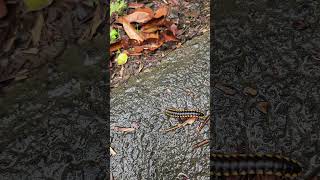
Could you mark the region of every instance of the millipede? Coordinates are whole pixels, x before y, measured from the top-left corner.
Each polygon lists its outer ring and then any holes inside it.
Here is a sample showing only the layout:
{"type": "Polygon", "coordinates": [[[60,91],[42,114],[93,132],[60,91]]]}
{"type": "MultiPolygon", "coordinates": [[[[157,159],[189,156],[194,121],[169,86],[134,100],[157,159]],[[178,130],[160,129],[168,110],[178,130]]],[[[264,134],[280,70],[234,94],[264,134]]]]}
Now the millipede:
{"type": "Polygon", "coordinates": [[[166,113],[164,114],[170,117],[177,118],[195,118],[193,117],[200,118],[204,118],[205,116],[205,114],[199,111],[195,110],[187,110],[179,109],[170,108],[166,109],[164,113],[166,113]]]}
{"type": "Polygon", "coordinates": [[[278,155],[266,154],[224,154],[216,153],[211,155],[210,159],[212,160],[212,164],[211,171],[215,177],[245,176],[248,175],[270,175],[282,177],[286,177],[291,179],[300,176],[302,172],[302,168],[299,162],[289,158],[282,156],[278,155]]]}

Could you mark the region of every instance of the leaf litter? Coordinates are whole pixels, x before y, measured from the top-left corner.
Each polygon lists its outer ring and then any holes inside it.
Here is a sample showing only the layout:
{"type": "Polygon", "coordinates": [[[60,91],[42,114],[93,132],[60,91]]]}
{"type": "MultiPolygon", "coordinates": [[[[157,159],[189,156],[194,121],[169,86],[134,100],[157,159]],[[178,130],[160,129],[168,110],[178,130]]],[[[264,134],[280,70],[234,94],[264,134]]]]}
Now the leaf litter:
{"type": "Polygon", "coordinates": [[[142,70],[136,64],[143,65],[143,72],[144,71],[153,66],[157,66],[163,57],[171,51],[182,46],[186,41],[191,39],[196,36],[200,35],[209,30],[209,20],[210,16],[209,1],[200,2],[193,0],[188,1],[182,0],[177,1],[173,0],[158,0],[150,2],[151,1],[136,1],[128,0],[127,9],[121,13],[113,13],[110,20],[110,31],[115,30],[119,31],[119,37],[116,41],[111,42],[109,51],[111,55],[109,65],[110,72],[112,77],[110,82],[111,88],[117,87],[121,84],[124,83],[133,75],[139,74],[142,70]],[[119,66],[116,61],[118,55],[125,50],[126,50],[129,57],[127,63],[119,66]],[[123,72],[120,74],[120,69],[123,72]]]}

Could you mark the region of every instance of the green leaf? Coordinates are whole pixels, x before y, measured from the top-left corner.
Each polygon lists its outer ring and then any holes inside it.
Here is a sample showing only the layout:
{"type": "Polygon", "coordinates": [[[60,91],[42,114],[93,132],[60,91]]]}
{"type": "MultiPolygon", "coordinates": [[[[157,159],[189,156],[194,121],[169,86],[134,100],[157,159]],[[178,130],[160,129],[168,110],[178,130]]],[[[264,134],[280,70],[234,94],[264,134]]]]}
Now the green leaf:
{"type": "Polygon", "coordinates": [[[117,30],[113,29],[110,31],[110,39],[111,43],[115,41],[119,36],[119,34],[117,30]]]}
{"type": "Polygon", "coordinates": [[[27,12],[33,11],[37,11],[47,7],[54,1],[52,0],[24,0],[24,2],[27,12]]]}
{"type": "Polygon", "coordinates": [[[125,0],[118,0],[115,2],[111,2],[110,7],[110,17],[113,13],[117,13],[120,14],[127,6],[127,2],[126,4],[125,0]]]}
{"type": "Polygon", "coordinates": [[[127,54],[123,52],[124,53],[119,54],[119,55],[116,60],[118,65],[122,65],[126,63],[128,58],[128,55],[127,54]]]}

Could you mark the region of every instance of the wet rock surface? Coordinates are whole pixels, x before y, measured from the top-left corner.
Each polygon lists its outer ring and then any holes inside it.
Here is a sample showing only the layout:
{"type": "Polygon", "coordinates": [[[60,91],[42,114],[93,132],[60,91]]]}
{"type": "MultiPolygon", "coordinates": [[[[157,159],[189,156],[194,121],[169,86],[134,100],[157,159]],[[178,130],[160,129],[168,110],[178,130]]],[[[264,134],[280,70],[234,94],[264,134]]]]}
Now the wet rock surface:
{"type": "Polygon", "coordinates": [[[106,175],[107,153],[106,148],[108,132],[106,130],[107,118],[108,112],[104,109],[108,109],[106,96],[105,94],[106,84],[103,80],[105,72],[102,69],[102,58],[105,58],[103,51],[105,47],[102,39],[91,43],[86,44],[81,47],[69,47],[58,60],[64,63],[53,63],[49,64],[40,71],[39,75],[20,83],[11,86],[0,99],[0,105],[1,109],[0,116],[0,135],[1,139],[0,146],[0,179],[4,180],[21,179],[25,180],[44,179],[72,179],[77,180],[81,179],[85,180],[90,179],[104,179],[106,175]]]}
{"type": "Polygon", "coordinates": [[[319,119],[320,87],[319,79],[320,75],[320,62],[318,57],[320,44],[320,33],[319,25],[320,5],[318,1],[240,1],[235,1],[227,6],[217,8],[217,20],[215,32],[216,51],[212,69],[214,82],[213,97],[215,126],[214,151],[225,152],[266,152],[277,153],[288,156],[301,162],[305,171],[320,163],[320,123],[319,119]]]}
{"type": "Polygon", "coordinates": [[[167,108],[171,107],[180,108],[195,108],[207,113],[209,112],[209,65],[210,61],[209,42],[209,33],[204,35],[196,38],[188,42],[182,47],[173,52],[164,58],[163,62],[160,66],[129,80],[128,84],[114,89],[111,94],[111,145],[117,153],[116,155],[111,157],[111,171],[115,179],[175,179],[179,173],[183,173],[187,175],[192,179],[209,179],[208,168],[209,170],[209,147],[205,146],[197,149],[192,148],[193,145],[202,140],[208,138],[208,126],[199,135],[196,130],[200,122],[196,122],[189,126],[170,132],[161,131],[179,123],[176,119],[168,119],[162,112],[167,108]],[[114,126],[127,127],[136,127],[137,129],[133,132],[127,133],[119,132],[112,130],[114,126]]]}

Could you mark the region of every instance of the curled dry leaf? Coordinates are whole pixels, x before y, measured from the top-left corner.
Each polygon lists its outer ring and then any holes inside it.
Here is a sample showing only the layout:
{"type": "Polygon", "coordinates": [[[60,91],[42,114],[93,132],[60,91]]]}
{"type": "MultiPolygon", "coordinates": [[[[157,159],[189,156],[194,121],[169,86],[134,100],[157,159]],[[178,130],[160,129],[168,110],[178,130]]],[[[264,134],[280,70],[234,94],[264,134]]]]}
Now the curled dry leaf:
{"type": "Polygon", "coordinates": [[[153,51],[157,49],[163,45],[161,44],[165,43],[160,39],[150,39],[146,40],[143,46],[145,50],[146,49],[152,51],[153,51]]]}
{"type": "Polygon", "coordinates": [[[161,18],[159,17],[167,16],[167,15],[169,11],[169,10],[168,6],[161,6],[155,13],[154,18],[161,18]]]}
{"type": "Polygon", "coordinates": [[[128,3],[128,8],[135,8],[133,9],[144,7],[144,4],[143,3],[139,3],[131,2],[132,3],[128,3]]]}
{"type": "Polygon", "coordinates": [[[121,17],[118,20],[118,22],[122,24],[127,35],[128,35],[130,39],[134,39],[140,42],[144,41],[143,40],[143,38],[138,33],[135,29],[125,18],[121,17]]]}
{"type": "Polygon", "coordinates": [[[117,154],[115,150],[111,147],[110,148],[110,154],[113,156],[117,154]]]}
{"type": "Polygon", "coordinates": [[[122,48],[123,48],[125,41],[121,40],[122,41],[119,41],[110,45],[110,52],[113,52],[118,50],[122,48]]]}
{"type": "Polygon", "coordinates": [[[141,27],[141,31],[146,31],[144,30],[152,28],[157,27],[170,27],[173,23],[173,22],[166,20],[163,16],[162,18],[154,19],[146,23],[141,27]]]}
{"type": "Polygon", "coordinates": [[[230,95],[234,95],[236,92],[233,88],[225,86],[225,85],[218,83],[214,86],[223,92],[225,93],[223,94],[230,95]]]}
{"type": "Polygon", "coordinates": [[[143,32],[142,35],[145,40],[148,39],[159,39],[159,34],[157,33],[149,33],[143,32]]]}
{"type": "Polygon", "coordinates": [[[177,38],[168,31],[165,31],[161,33],[162,39],[163,37],[164,42],[177,41],[179,40],[177,39],[175,39],[177,38]]]}
{"type": "Polygon", "coordinates": [[[245,89],[244,87],[244,93],[248,95],[256,96],[257,94],[257,90],[250,87],[246,87],[245,89]]]}
{"type": "Polygon", "coordinates": [[[123,132],[131,132],[135,131],[135,128],[129,127],[116,127],[118,126],[114,127],[113,128],[114,131],[123,132]]]}
{"type": "Polygon", "coordinates": [[[258,102],[257,105],[258,110],[265,114],[268,112],[269,107],[269,103],[267,102],[266,102],[262,101],[264,102],[258,102]]]}
{"type": "Polygon", "coordinates": [[[172,24],[169,29],[173,34],[175,37],[177,35],[178,29],[176,25],[174,24],[172,24]]]}
{"type": "Polygon", "coordinates": [[[150,27],[149,27],[146,29],[144,29],[140,30],[145,33],[150,33],[155,32],[161,29],[160,28],[160,27],[155,25],[150,27]]]}
{"type": "Polygon", "coordinates": [[[130,23],[133,22],[141,23],[145,23],[151,20],[153,17],[154,16],[153,13],[152,9],[151,9],[147,7],[143,8],[136,9],[133,13],[132,13],[123,17],[124,18],[130,23]]]}

